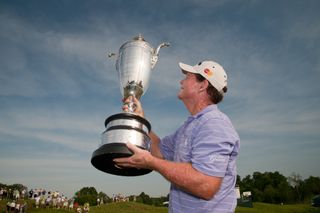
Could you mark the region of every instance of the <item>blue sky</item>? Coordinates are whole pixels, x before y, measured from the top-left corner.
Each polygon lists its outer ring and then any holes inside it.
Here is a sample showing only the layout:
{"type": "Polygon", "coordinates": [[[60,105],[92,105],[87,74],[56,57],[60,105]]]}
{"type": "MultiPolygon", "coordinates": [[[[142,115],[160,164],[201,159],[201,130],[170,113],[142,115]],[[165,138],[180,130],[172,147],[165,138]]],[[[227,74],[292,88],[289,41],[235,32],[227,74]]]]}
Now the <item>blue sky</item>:
{"type": "Polygon", "coordinates": [[[140,33],[154,47],[166,40],[172,44],[170,48],[161,49],[158,63],[152,72],[148,92],[141,98],[147,119],[151,122],[154,131],[162,137],[173,132],[187,117],[188,113],[176,96],[182,76],[177,64],[181,61],[190,64],[195,64],[204,59],[211,59],[220,63],[229,74],[228,92],[223,103],[219,106],[232,120],[241,138],[241,152],[237,162],[239,175],[243,177],[256,171],[277,171],[288,177],[294,172],[305,178],[320,175],[318,163],[320,159],[320,59],[320,2],[316,0],[273,0],[269,1],[249,0],[218,0],[152,1],[142,0],[120,1],[77,0],[43,1],[1,0],[0,8],[0,182],[8,184],[21,183],[31,188],[45,188],[49,190],[58,190],[70,196],[84,186],[91,186],[110,195],[117,193],[128,195],[144,192],[153,196],[166,195],[169,191],[169,183],[156,172],[140,177],[119,177],[100,172],[90,164],[91,154],[100,144],[100,135],[104,130],[104,120],[110,115],[121,112],[121,97],[114,60],[106,58],[107,52],[116,52],[122,44],[140,33]]]}

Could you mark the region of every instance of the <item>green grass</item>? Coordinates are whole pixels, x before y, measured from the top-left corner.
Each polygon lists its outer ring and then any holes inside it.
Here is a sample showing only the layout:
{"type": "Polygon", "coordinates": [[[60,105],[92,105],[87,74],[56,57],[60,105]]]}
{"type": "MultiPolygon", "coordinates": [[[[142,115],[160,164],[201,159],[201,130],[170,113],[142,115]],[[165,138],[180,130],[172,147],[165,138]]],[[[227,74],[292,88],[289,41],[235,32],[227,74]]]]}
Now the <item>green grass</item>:
{"type": "MultiPolygon", "coordinates": [[[[99,206],[90,207],[90,213],[149,213],[167,213],[169,208],[163,207],[158,207],[132,202],[121,202],[119,203],[115,203],[107,204],[99,206]]],[[[280,205],[261,203],[253,203],[253,208],[237,207],[236,213],[320,213],[320,208],[316,208],[306,204],[284,205],[280,205]]],[[[67,210],[49,209],[37,209],[28,207],[28,212],[35,213],[69,213],[72,212],[67,210]]],[[[0,213],[5,212],[6,208],[6,202],[1,200],[0,205],[0,213]]]]}
{"type": "MultiPolygon", "coordinates": [[[[112,203],[99,206],[94,206],[90,207],[90,213],[166,213],[168,212],[168,208],[164,207],[157,207],[143,204],[134,202],[120,202],[118,203],[112,203]]],[[[28,208],[28,213],[69,213],[74,211],[65,210],[61,209],[44,209],[38,208],[38,209],[31,207],[31,203],[28,208]]],[[[0,213],[5,212],[6,210],[6,201],[0,201],[0,213]]]]}
{"type": "Polygon", "coordinates": [[[126,213],[130,212],[135,213],[164,213],[168,212],[168,208],[164,207],[157,207],[143,204],[139,203],[131,202],[122,202],[120,203],[115,203],[107,204],[106,206],[102,206],[94,207],[90,208],[90,213],[92,209],[92,212],[101,213],[105,212],[106,213],[115,213],[113,212],[122,213],[126,213]]]}
{"type": "Polygon", "coordinates": [[[253,208],[239,207],[237,207],[236,212],[237,213],[320,213],[320,208],[312,207],[310,205],[304,204],[284,205],[280,205],[263,203],[253,203],[253,208]]]}

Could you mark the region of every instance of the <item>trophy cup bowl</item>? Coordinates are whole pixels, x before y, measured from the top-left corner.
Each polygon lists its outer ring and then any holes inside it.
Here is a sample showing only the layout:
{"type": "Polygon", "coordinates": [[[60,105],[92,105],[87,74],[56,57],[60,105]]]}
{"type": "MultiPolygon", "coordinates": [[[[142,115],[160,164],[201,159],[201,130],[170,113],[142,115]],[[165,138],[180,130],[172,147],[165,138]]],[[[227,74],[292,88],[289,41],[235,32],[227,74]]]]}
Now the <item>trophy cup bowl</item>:
{"type": "MultiPolygon", "coordinates": [[[[135,106],[132,102],[128,102],[128,112],[124,112],[113,115],[109,117],[105,120],[105,126],[106,130],[102,133],[100,147],[92,153],[91,163],[94,167],[104,172],[116,175],[127,176],[135,176],[142,175],[152,172],[149,169],[125,168],[117,166],[113,161],[114,158],[128,157],[132,155],[132,151],[127,148],[126,143],[129,142],[142,149],[150,151],[150,142],[151,140],[148,135],[151,130],[151,125],[146,119],[134,114],[135,106]]],[[[116,63],[116,69],[118,73],[118,77],[120,82],[120,88],[123,98],[126,99],[131,96],[137,97],[138,101],[147,90],[149,85],[150,73],[157,61],[160,48],[168,46],[170,45],[167,43],[163,43],[159,45],[157,49],[153,49],[150,44],[145,41],[141,35],[139,35],[132,40],[125,43],[120,47],[116,63]]]]}

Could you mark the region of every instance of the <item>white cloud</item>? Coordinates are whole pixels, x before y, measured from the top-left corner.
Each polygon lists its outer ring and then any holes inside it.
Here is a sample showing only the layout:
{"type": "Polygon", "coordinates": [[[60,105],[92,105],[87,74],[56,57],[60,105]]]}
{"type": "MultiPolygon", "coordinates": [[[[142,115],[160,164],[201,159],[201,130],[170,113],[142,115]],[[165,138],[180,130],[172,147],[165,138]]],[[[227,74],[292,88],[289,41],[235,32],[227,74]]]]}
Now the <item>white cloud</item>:
{"type": "MultiPolygon", "coordinates": [[[[47,143],[56,144],[67,147],[74,150],[84,151],[93,150],[98,147],[100,140],[100,135],[104,129],[103,123],[105,118],[100,115],[100,112],[96,112],[84,111],[86,112],[68,111],[72,109],[55,109],[50,112],[49,113],[47,108],[38,108],[33,109],[29,108],[21,109],[16,111],[16,108],[6,112],[2,112],[2,121],[0,124],[0,132],[4,135],[9,135],[16,138],[20,138],[25,144],[29,141],[40,141],[43,143],[47,143]]],[[[110,108],[115,108],[111,106],[110,108]]]]}
{"type": "Polygon", "coordinates": [[[104,35],[98,35],[87,33],[73,33],[53,31],[46,31],[11,14],[5,14],[1,13],[1,24],[3,28],[0,35],[7,42],[4,49],[1,50],[3,57],[1,61],[3,64],[0,93],[4,95],[16,95],[30,97],[41,97],[59,93],[60,94],[73,96],[82,94],[83,84],[88,84],[84,87],[101,88],[108,82],[116,82],[117,75],[115,71],[114,62],[108,60],[106,56],[106,46],[114,46],[112,39],[106,40],[104,35]]]}

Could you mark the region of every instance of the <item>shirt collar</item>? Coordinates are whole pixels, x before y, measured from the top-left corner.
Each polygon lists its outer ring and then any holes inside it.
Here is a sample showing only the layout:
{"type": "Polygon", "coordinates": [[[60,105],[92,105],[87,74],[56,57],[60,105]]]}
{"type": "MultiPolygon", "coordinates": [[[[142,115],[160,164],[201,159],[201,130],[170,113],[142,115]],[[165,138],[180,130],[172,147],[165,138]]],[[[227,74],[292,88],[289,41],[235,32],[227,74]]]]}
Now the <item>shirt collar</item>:
{"type": "Polygon", "coordinates": [[[212,105],[209,105],[202,110],[196,114],[195,115],[191,115],[188,117],[188,121],[190,121],[194,119],[196,119],[200,117],[210,111],[217,110],[218,108],[219,107],[215,104],[210,104],[212,105]]]}

